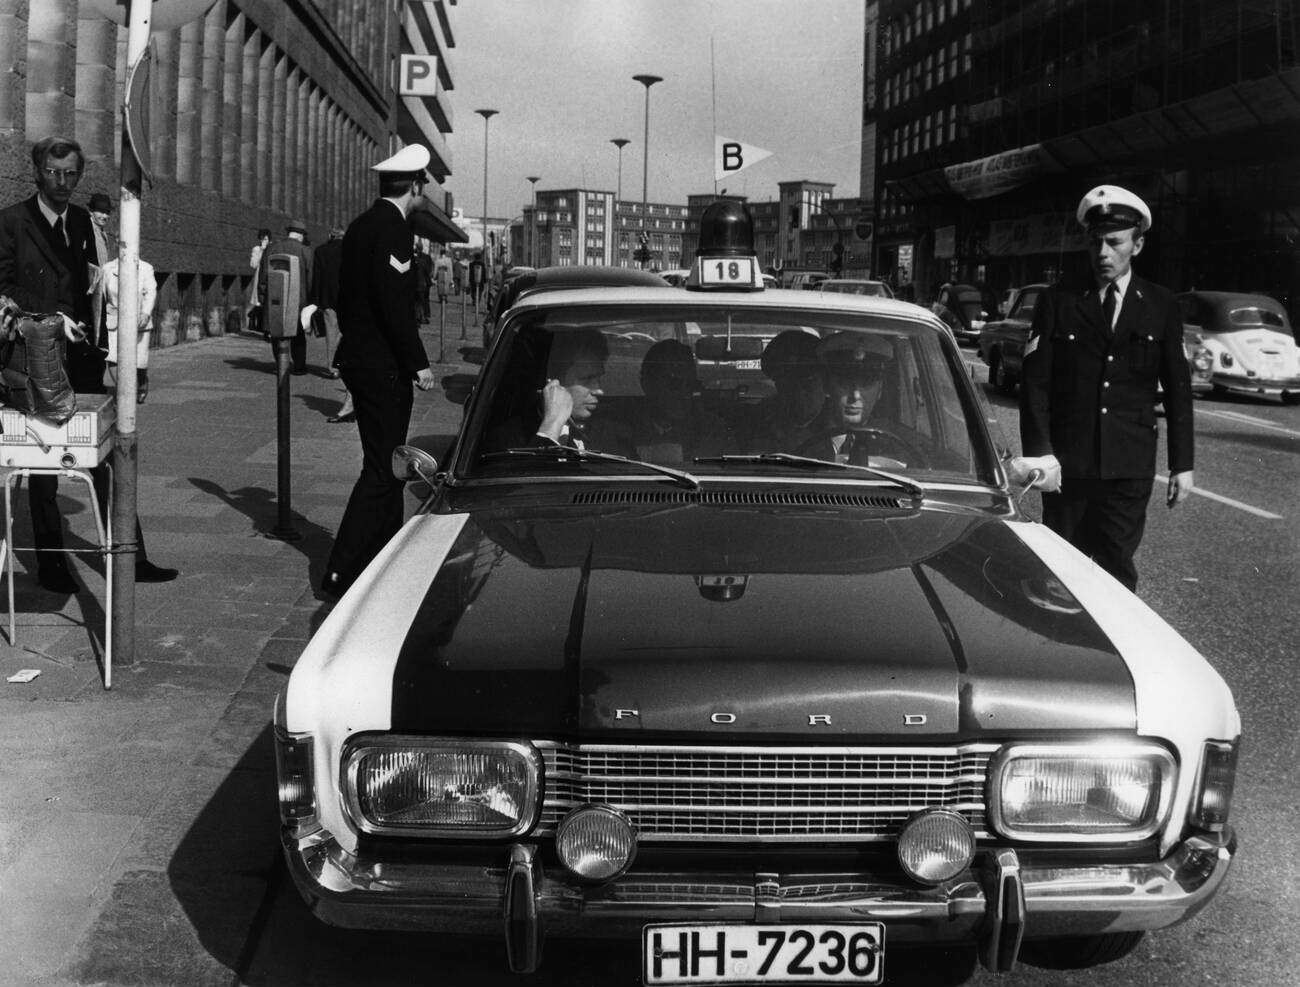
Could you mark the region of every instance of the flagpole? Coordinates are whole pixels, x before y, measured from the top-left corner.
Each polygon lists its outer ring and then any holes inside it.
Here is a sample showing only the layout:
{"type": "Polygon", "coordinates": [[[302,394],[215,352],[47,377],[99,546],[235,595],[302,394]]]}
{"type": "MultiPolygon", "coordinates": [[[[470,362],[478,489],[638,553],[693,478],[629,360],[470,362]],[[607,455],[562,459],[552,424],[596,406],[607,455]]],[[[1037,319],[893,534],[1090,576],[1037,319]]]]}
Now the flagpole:
{"type": "MultiPolygon", "coordinates": [[[[712,118],[712,140],[711,144],[714,150],[711,159],[716,155],[717,127],[716,122],[716,74],[714,52],[714,38],[711,34],[710,39],[711,92],[712,118]]],[[[714,175],[714,196],[718,195],[718,181],[715,161],[713,167],[714,175]]]]}

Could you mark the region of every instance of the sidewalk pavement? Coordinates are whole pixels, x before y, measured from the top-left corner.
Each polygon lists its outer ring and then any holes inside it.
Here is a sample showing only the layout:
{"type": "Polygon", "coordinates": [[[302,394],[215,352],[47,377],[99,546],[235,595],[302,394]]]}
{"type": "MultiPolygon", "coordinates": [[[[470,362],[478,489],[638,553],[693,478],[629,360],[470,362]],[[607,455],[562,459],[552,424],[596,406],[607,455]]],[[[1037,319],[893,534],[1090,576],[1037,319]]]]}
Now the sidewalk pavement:
{"type": "MultiPolygon", "coordinates": [[[[355,424],[329,424],[344,394],[341,382],[325,375],[324,340],[308,340],[309,376],[290,376],[292,517],[299,541],[267,537],[278,521],[275,372],[271,346],[260,336],[244,334],[185,343],[152,353],[149,395],[138,416],[138,508],[150,560],[182,572],[175,582],[135,586],[135,662],[114,665],[111,692],[103,688],[104,583],[101,562],[93,553],[70,558],[84,590],[69,599],[45,592],[35,583],[33,554],[20,548],[15,576],[16,641],[8,640],[7,612],[0,623],[0,987],[77,984],[230,984],[237,979],[279,846],[269,728],[273,700],[304,645],[329,608],[315,593],[362,456],[355,424]],[[41,675],[24,684],[5,681],[21,669],[38,669],[41,675]]],[[[449,305],[442,343],[436,303],[433,322],[421,331],[436,375],[477,369],[437,358],[460,359],[459,347],[482,342],[470,309],[467,340],[461,341],[461,305],[449,305]]],[[[462,410],[438,388],[416,394],[410,436],[454,433],[462,410]]],[[[59,489],[71,547],[94,547],[95,534],[84,488],[65,481],[59,489]]],[[[15,545],[32,544],[24,491],[14,498],[15,545]]]]}

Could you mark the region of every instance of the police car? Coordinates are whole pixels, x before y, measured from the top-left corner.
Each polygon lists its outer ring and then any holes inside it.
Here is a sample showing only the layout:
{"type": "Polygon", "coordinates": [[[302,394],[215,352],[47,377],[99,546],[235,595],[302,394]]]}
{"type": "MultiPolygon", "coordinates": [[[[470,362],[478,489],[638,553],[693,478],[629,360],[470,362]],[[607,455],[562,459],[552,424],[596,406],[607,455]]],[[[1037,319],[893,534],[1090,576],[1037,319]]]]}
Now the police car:
{"type": "Polygon", "coordinates": [[[429,485],[426,501],[330,613],[299,659],[274,713],[283,848],[294,882],[317,917],[340,927],[481,933],[493,944],[482,955],[521,974],[538,969],[548,938],[615,938],[625,948],[627,976],[644,984],[881,983],[893,957],[936,943],[968,948],[995,972],[1026,962],[1078,967],[1123,957],[1144,933],[1193,917],[1222,886],[1237,846],[1229,815],[1241,722],[1221,676],[1155,613],[1044,527],[1025,518],[956,344],[931,312],[889,299],[764,289],[744,208],[730,201],[708,209],[687,290],[628,286],[551,292],[523,298],[504,315],[447,461],[402,447],[394,468],[429,485]],[[753,339],[770,340],[754,368],[753,339]]]}

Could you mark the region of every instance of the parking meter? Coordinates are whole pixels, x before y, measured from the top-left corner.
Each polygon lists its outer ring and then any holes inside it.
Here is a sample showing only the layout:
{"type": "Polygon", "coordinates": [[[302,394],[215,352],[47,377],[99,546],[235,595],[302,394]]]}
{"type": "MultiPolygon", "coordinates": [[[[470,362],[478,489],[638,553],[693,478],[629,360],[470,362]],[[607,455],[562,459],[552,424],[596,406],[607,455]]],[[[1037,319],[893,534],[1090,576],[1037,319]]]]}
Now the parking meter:
{"type": "Polygon", "coordinates": [[[273,340],[293,337],[299,329],[299,314],[301,309],[303,277],[301,258],[293,254],[273,253],[267,259],[266,299],[263,328],[273,340]]]}

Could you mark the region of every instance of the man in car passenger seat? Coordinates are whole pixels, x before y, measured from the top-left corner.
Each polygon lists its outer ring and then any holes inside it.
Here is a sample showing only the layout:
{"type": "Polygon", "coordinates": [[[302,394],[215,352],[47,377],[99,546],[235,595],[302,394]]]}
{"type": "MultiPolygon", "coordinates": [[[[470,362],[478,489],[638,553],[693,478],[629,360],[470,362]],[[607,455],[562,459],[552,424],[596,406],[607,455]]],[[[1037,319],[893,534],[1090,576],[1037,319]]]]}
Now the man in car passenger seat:
{"type": "Polygon", "coordinates": [[[690,464],[695,456],[715,456],[733,451],[730,433],[723,419],[698,406],[694,398],[699,386],[695,356],[690,346],[677,340],[665,339],[652,345],[643,358],[640,370],[640,384],[646,400],[628,420],[613,422],[602,419],[592,428],[594,444],[602,450],[665,465],[690,464]]]}
{"type": "Polygon", "coordinates": [[[827,367],[829,395],[827,425],[837,461],[867,465],[873,438],[867,433],[873,412],[877,410],[882,395],[886,367],[892,356],[888,341],[882,338],[854,332],[841,332],[824,339],[819,346],[819,354],[827,367]]]}
{"type": "Polygon", "coordinates": [[[759,404],[758,415],[745,444],[747,453],[782,452],[833,461],[834,451],[822,417],[827,401],[827,386],[825,368],[818,356],[819,336],[801,329],[789,329],[778,334],[766,346],[760,358],[761,369],[773,382],[776,393],[759,404]]]}
{"type": "Polygon", "coordinates": [[[1138,196],[1120,187],[1104,184],[1085,194],[1075,213],[1086,234],[1094,281],[1082,287],[1049,289],[1035,308],[1030,337],[1024,349],[1020,428],[1025,457],[1047,457],[1048,475],[1039,484],[1043,490],[1043,521],[1131,590],[1137,587],[1137,573],[1133,558],[1141,540],[1155,475],[1158,429],[1155,411],[1159,386],[1164,385],[1169,476],[1166,503],[1171,508],[1188,497],[1193,489],[1193,418],[1191,388],[1179,309],[1169,290],[1132,274],[1131,262],[1141,251],[1152,219],[1149,208],[1138,196]]]}

